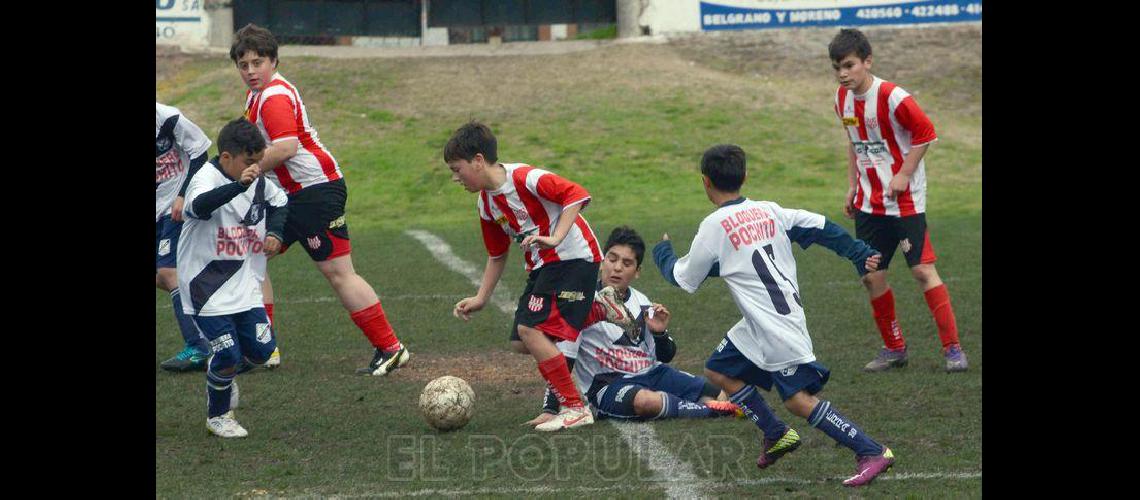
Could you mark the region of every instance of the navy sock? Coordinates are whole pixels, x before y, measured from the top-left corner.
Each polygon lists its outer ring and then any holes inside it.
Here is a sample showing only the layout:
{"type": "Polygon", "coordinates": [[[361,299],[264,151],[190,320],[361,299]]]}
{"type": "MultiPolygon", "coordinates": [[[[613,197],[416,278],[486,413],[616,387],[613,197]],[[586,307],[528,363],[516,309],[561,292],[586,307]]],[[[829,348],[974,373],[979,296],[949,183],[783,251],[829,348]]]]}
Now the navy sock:
{"type": "Polygon", "coordinates": [[[714,412],[704,404],[691,402],[672,394],[662,392],[662,412],[654,419],[671,418],[704,418],[712,416],[714,412]]]}
{"type": "Polygon", "coordinates": [[[771,410],[753,385],[747,385],[738,391],[730,395],[730,401],[740,406],[746,416],[762,430],[766,439],[774,441],[783,436],[788,427],[771,410]]]}
{"type": "Polygon", "coordinates": [[[839,443],[853,450],[857,456],[875,456],[883,453],[883,447],[873,440],[849,419],[840,414],[828,401],[820,400],[807,419],[809,424],[823,432],[839,443]]]}
{"type": "Polygon", "coordinates": [[[234,375],[224,376],[216,373],[208,367],[207,372],[207,385],[208,417],[212,418],[224,414],[230,410],[230,401],[232,389],[232,383],[234,379],[234,375]]]}
{"type": "Polygon", "coordinates": [[[193,346],[202,352],[209,352],[206,342],[202,339],[196,326],[188,315],[184,314],[179,289],[176,288],[170,292],[175,317],[179,327],[186,346],[193,346]]]}

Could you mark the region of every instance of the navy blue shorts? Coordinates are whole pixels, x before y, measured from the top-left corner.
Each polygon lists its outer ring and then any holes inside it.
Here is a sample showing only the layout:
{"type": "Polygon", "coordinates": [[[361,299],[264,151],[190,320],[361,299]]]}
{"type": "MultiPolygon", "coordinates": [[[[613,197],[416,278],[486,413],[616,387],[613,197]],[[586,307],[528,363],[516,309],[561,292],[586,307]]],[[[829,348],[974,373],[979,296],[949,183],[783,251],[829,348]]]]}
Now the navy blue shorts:
{"type": "Polygon", "coordinates": [[[740,352],[726,336],[705,364],[705,368],[762,388],[767,391],[771,391],[774,384],[784,402],[801,390],[814,394],[820,392],[829,379],[830,369],[815,361],[790,367],[776,372],[762,370],[740,352]]]}
{"type": "Polygon", "coordinates": [[[669,393],[691,402],[699,401],[707,381],[704,377],[696,376],[661,363],[646,373],[626,378],[617,378],[601,389],[587,394],[588,401],[597,408],[600,416],[625,419],[642,419],[635,414],[627,414],[626,408],[632,408],[632,401],[628,400],[634,392],[633,387],[669,393]]]}
{"type": "Polygon", "coordinates": [[[176,268],[176,253],[179,237],[183,224],[182,222],[174,222],[170,215],[165,215],[156,222],[156,238],[155,242],[156,270],[160,268],[176,268]]]}
{"type": "Polygon", "coordinates": [[[269,320],[264,308],[258,307],[244,312],[219,316],[191,316],[201,333],[209,343],[213,354],[227,358],[225,366],[231,366],[230,362],[235,364],[244,356],[257,363],[262,363],[269,358],[277,345],[269,327],[269,320]]]}

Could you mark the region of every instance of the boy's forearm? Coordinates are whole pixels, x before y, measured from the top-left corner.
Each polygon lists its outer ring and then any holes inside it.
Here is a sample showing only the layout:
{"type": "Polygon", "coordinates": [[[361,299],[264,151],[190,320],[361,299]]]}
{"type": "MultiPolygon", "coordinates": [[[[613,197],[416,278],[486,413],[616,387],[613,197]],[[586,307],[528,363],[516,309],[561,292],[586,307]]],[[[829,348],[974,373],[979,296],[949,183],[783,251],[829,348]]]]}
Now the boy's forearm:
{"type": "Polygon", "coordinates": [[[551,236],[561,242],[565,237],[575,222],[583,204],[577,203],[564,209],[560,215],[559,220],[551,236]]]}
{"type": "Polygon", "coordinates": [[[292,138],[270,144],[266,149],[263,157],[259,164],[263,172],[267,172],[274,169],[297,154],[299,147],[299,140],[292,138]]]}
{"type": "Polygon", "coordinates": [[[929,144],[925,144],[912,148],[906,155],[898,173],[909,176],[913,175],[924,155],[929,144]]]}
{"type": "Polygon", "coordinates": [[[486,264],[479,290],[477,296],[484,301],[489,300],[503,273],[506,265],[507,255],[505,254],[497,258],[489,257],[486,264]]]}

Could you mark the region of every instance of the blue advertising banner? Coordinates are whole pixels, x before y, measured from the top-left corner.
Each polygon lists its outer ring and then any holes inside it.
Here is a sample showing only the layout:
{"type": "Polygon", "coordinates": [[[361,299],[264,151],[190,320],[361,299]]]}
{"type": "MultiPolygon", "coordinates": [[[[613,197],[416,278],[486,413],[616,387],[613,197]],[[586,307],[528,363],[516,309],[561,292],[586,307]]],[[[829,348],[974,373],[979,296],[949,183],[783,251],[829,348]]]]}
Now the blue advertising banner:
{"type": "Polygon", "coordinates": [[[701,25],[702,30],[729,30],[829,26],[849,26],[899,24],[913,24],[982,21],[982,1],[973,2],[946,0],[930,0],[913,2],[852,7],[833,7],[802,9],[752,8],[722,5],[702,1],[700,5],[701,25]]]}

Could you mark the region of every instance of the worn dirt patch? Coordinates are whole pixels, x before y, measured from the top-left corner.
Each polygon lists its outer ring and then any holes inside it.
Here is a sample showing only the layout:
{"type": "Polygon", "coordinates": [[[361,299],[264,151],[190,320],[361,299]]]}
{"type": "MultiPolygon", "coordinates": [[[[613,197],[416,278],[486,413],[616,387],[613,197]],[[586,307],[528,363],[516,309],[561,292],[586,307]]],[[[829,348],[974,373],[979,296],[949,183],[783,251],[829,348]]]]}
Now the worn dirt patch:
{"type": "Polygon", "coordinates": [[[455,376],[473,383],[498,386],[517,394],[522,387],[540,385],[541,378],[533,357],[503,350],[449,355],[415,354],[410,363],[399,369],[398,375],[407,379],[426,382],[445,375],[455,376]]]}

